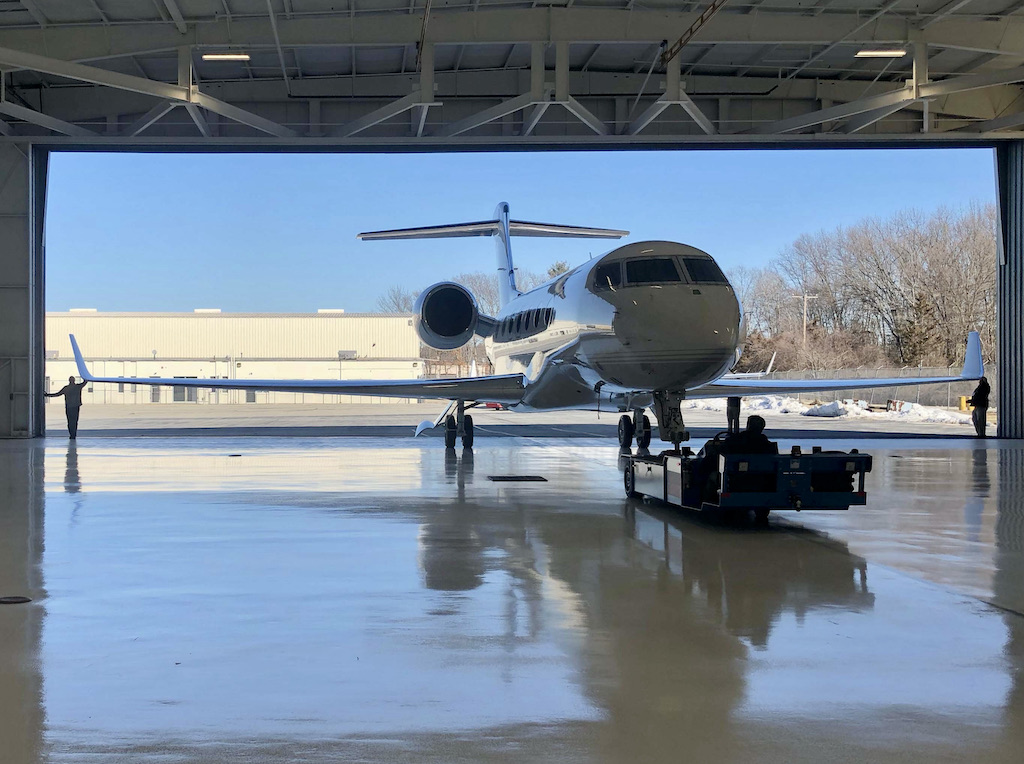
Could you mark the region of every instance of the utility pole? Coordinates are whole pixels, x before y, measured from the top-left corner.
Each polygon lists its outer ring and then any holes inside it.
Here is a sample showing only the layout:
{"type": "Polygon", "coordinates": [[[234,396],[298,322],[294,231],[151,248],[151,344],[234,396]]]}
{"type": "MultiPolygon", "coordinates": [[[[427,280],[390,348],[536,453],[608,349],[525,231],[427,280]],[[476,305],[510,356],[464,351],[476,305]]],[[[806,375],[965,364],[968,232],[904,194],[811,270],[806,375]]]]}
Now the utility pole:
{"type": "Polygon", "coordinates": [[[799,295],[792,295],[793,299],[803,299],[803,347],[806,348],[807,334],[807,316],[808,300],[814,299],[818,299],[819,295],[811,295],[805,292],[799,295]]]}

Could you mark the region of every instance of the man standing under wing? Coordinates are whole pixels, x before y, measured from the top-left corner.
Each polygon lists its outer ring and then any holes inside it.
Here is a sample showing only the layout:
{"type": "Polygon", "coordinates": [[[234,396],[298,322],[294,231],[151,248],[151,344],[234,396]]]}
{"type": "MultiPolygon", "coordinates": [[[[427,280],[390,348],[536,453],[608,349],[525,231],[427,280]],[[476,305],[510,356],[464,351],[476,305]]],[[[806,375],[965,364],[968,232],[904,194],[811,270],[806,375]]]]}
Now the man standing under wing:
{"type": "Polygon", "coordinates": [[[84,380],[80,384],[75,382],[75,377],[71,376],[67,385],[55,393],[43,393],[47,397],[57,397],[63,395],[65,399],[65,403],[69,434],[71,439],[76,439],[80,410],[82,403],[82,390],[88,382],[84,380]]]}
{"type": "Polygon", "coordinates": [[[987,421],[987,413],[989,405],[989,398],[991,389],[987,379],[983,376],[968,402],[973,406],[972,418],[976,431],[978,437],[982,438],[986,437],[985,429],[987,421]]]}

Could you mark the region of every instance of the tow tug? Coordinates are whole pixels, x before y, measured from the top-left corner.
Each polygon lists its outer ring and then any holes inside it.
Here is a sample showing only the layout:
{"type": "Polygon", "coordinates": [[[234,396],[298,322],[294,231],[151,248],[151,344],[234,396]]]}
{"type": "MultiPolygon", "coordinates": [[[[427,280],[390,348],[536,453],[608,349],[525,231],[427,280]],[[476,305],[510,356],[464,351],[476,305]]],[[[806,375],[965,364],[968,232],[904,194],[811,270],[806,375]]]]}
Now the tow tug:
{"type": "Polygon", "coordinates": [[[872,469],[872,457],[855,449],[848,452],[824,451],[816,445],[808,455],[797,445],[788,454],[753,454],[725,453],[722,448],[724,433],[720,433],[696,456],[688,446],[651,456],[644,448],[635,454],[623,452],[625,493],[628,498],[649,497],[670,504],[707,513],[736,513],[753,509],[757,522],[766,522],[771,510],[845,510],[852,506],[866,504],[865,475],[872,469]]]}

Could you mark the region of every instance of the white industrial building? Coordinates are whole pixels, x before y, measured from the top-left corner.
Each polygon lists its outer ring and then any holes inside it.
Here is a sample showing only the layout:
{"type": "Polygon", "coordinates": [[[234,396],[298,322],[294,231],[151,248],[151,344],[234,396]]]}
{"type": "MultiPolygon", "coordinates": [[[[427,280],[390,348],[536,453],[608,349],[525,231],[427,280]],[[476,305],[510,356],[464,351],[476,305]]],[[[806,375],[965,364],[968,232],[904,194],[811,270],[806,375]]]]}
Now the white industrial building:
{"type": "MultiPolygon", "coordinates": [[[[46,390],[58,391],[70,376],[78,375],[68,335],[74,333],[90,369],[98,376],[246,379],[409,379],[423,376],[424,364],[420,356],[420,344],[411,316],[394,314],[347,314],[337,309],[308,314],[223,313],[215,309],[200,309],[190,313],[122,313],[82,309],[46,314],[46,390]]],[[[303,393],[199,390],[174,387],[97,383],[84,389],[83,402],[90,404],[201,403],[283,403],[376,402],[379,398],[303,393]]],[[[62,399],[47,399],[60,404],[62,399]]]]}

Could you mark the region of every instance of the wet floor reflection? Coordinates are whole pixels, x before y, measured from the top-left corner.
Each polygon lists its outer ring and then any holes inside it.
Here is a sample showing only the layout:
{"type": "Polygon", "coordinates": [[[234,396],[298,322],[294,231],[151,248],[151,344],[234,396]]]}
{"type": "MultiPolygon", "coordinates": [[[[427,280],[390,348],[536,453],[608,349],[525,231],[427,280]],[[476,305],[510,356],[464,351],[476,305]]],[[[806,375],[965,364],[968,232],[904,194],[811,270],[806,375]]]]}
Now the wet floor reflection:
{"type": "MultiPolygon", "coordinates": [[[[0,562],[0,576],[41,592],[40,559],[48,590],[46,625],[25,631],[16,661],[38,668],[0,686],[1,708],[30,709],[31,718],[18,729],[28,761],[145,760],[303,760],[816,761],[867,761],[1006,760],[1024,744],[1022,620],[851,554],[849,543],[789,524],[716,524],[658,505],[622,500],[614,450],[556,443],[543,447],[507,445],[446,453],[436,447],[332,442],[317,449],[249,439],[243,457],[192,457],[187,444],[135,449],[129,444],[49,450],[52,483],[43,481],[41,449],[23,463],[0,461],[0,477],[23,485],[10,501],[30,511],[0,515],[10,530],[0,543],[23,548],[20,563],[0,562]],[[46,559],[38,533],[15,517],[42,519],[42,487],[47,486],[46,559]],[[488,474],[543,474],[548,483],[495,484],[488,474]],[[76,502],[87,496],[90,509],[68,524],[76,502]],[[196,473],[183,477],[179,467],[190,458],[196,473]],[[159,490],[138,490],[149,479],[159,490]]],[[[1015,598],[1023,575],[1019,494],[1024,458],[965,453],[942,468],[967,476],[957,512],[969,528],[965,499],[998,493],[996,592],[1015,598]]]]}
{"type": "Polygon", "coordinates": [[[20,447],[0,450],[0,597],[29,597],[32,603],[0,606],[0,761],[35,762],[42,756],[44,707],[40,644],[46,601],[42,572],[44,503],[43,492],[43,455],[41,449],[20,447]]]}

